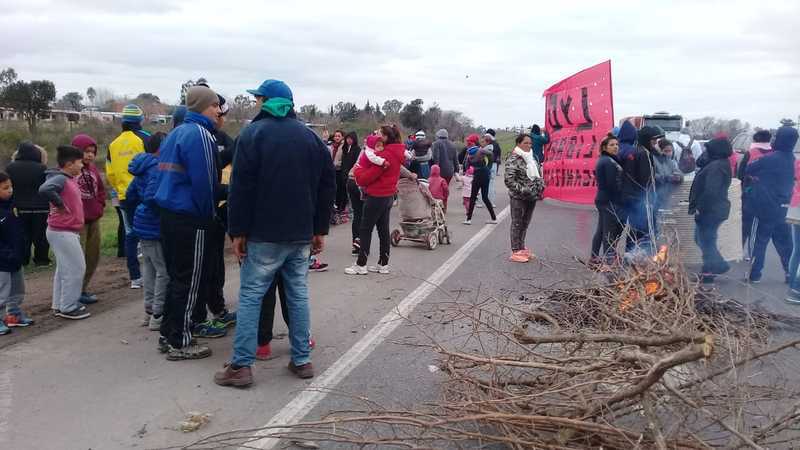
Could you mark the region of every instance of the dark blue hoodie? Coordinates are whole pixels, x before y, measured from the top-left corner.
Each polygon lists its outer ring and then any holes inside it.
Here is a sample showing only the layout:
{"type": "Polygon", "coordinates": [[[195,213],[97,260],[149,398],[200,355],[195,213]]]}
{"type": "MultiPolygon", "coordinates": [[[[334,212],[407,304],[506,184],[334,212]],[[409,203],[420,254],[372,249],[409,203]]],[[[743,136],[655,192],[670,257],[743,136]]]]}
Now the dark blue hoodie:
{"type": "Polygon", "coordinates": [[[773,152],[747,165],[745,174],[751,188],[747,197],[753,199],[754,211],[758,218],[765,221],[782,221],[786,218],[787,207],[791,200],[794,186],[794,158],[793,150],[798,138],[798,130],[792,127],[784,126],[778,129],[772,148],[773,152]]]}
{"type": "Polygon", "coordinates": [[[623,160],[635,153],[636,149],[635,143],[637,135],[637,131],[634,125],[632,125],[629,121],[625,121],[620,128],[617,136],[619,140],[619,148],[618,159],[623,160]]]}
{"type": "Polygon", "coordinates": [[[129,204],[136,204],[133,223],[133,231],[142,240],[160,240],[160,221],[158,207],[154,199],[155,193],[158,187],[158,159],[154,154],[146,153],[139,153],[129,164],[129,172],[134,175],[134,179],[129,186],[126,194],[126,198],[129,204]]]}
{"type": "Polygon", "coordinates": [[[0,272],[17,272],[22,266],[24,236],[21,221],[15,213],[11,200],[0,201],[0,272]]]}

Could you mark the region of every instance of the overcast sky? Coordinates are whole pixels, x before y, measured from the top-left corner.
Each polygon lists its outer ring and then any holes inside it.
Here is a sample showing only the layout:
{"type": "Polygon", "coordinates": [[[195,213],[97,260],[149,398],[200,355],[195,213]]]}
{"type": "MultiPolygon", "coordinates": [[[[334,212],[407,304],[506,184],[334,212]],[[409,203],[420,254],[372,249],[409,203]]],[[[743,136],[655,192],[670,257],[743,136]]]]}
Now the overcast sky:
{"type": "Polygon", "coordinates": [[[84,93],[89,85],[132,96],[149,91],[170,102],[177,100],[181,81],[202,76],[221,94],[231,98],[267,78],[281,78],[292,87],[297,105],[313,103],[323,108],[341,99],[359,104],[395,98],[405,102],[417,98],[463,112],[480,124],[497,127],[541,122],[544,114],[542,91],[559,80],[593,64],[611,59],[616,117],[664,110],[691,118],[707,115],[746,120],[755,125],[775,126],[782,117],[799,117],[800,105],[800,0],[635,2],[605,1],[513,2],[509,1],[455,2],[414,1],[386,2],[340,0],[335,2],[117,0],[0,0],[0,66],[13,66],[23,80],[47,78],[55,82],[59,96],[73,90],[84,93]]]}

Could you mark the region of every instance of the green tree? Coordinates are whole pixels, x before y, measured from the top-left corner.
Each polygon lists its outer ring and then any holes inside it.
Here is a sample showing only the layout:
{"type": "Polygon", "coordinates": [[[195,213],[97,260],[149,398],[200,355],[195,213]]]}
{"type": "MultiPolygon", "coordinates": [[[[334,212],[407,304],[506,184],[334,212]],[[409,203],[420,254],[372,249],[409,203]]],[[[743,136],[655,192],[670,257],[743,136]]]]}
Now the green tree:
{"type": "Polygon", "coordinates": [[[402,102],[396,99],[391,99],[393,100],[388,100],[384,102],[382,109],[383,113],[387,116],[395,114],[399,114],[403,106],[402,102]]]}
{"type": "Polygon", "coordinates": [[[402,125],[415,131],[424,128],[424,124],[423,99],[415,99],[404,106],[400,113],[400,118],[402,125]]]}
{"type": "Polygon", "coordinates": [[[62,96],[61,103],[64,107],[69,108],[75,111],[81,111],[83,104],[82,106],[83,97],[77,92],[70,92],[62,96]]]}
{"type": "Polygon", "coordinates": [[[335,105],[334,110],[334,115],[342,122],[348,122],[355,121],[358,117],[359,112],[359,108],[353,103],[349,102],[340,102],[335,105]]]}
{"type": "Polygon", "coordinates": [[[432,131],[439,129],[442,116],[442,110],[436,102],[434,105],[428,108],[423,115],[423,128],[432,131]]]}
{"type": "Polygon", "coordinates": [[[0,90],[11,84],[17,81],[17,74],[14,69],[10,67],[0,71],[0,90]]]}
{"type": "Polygon", "coordinates": [[[41,115],[50,111],[50,103],[54,101],[56,96],[56,90],[53,82],[45,80],[27,82],[23,81],[17,81],[10,84],[5,87],[0,94],[1,102],[17,111],[27,122],[31,135],[37,137],[37,124],[41,115]]]}

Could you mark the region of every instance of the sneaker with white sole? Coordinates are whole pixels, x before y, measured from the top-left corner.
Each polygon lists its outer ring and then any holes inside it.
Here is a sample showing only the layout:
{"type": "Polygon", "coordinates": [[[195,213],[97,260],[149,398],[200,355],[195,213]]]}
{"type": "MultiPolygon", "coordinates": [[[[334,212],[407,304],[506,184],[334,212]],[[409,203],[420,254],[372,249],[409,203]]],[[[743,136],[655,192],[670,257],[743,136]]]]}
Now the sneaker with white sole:
{"type": "Polygon", "coordinates": [[[390,269],[388,265],[377,265],[375,266],[370,266],[367,268],[368,272],[383,274],[388,274],[390,273],[390,269]]]}
{"type": "Polygon", "coordinates": [[[152,315],[151,317],[150,315],[148,326],[149,330],[154,331],[159,331],[163,320],[163,315],[158,316],[152,315]]]}
{"type": "Polygon", "coordinates": [[[147,327],[149,324],[152,317],[153,316],[149,313],[146,313],[145,316],[143,316],[140,326],[145,327],[147,327]]]}
{"type": "Polygon", "coordinates": [[[172,361],[201,359],[211,356],[212,352],[210,348],[204,345],[195,344],[191,344],[182,348],[177,348],[170,346],[167,348],[166,357],[167,360],[172,361]]]}
{"type": "Polygon", "coordinates": [[[366,266],[360,266],[356,264],[353,264],[353,265],[344,269],[344,273],[350,275],[367,275],[368,273],[366,266]]]}
{"type": "Polygon", "coordinates": [[[88,318],[91,314],[85,309],[78,308],[70,312],[65,312],[59,311],[55,313],[55,316],[67,319],[74,320],[79,320],[88,318]]]}
{"type": "Polygon", "coordinates": [[[139,278],[131,281],[130,289],[141,289],[143,286],[143,282],[141,278],[139,278]]]}
{"type": "Polygon", "coordinates": [[[472,223],[470,219],[465,219],[467,220],[464,220],[463,224],[466,225],[471,225],[471,223],[472,223]]]}
{"type": "Polygon", "coordinates": [[[499,222],[495,219],[491,219],[486,221],[486,224],[496,224],[499,222]]]}

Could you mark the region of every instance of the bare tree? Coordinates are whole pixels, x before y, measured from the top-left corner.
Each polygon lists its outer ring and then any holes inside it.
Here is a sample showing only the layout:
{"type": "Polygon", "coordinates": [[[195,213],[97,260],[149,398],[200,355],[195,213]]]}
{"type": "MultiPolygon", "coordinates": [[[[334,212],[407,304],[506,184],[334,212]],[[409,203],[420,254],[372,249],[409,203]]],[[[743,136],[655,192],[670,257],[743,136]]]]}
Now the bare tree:
{"type": "Polygon", "coordinates": [[[97,96],[97,94],[94,88],[92,87],[87,88],[86,96],[93,107],[95,105],[94,101],[97,96]]]}

